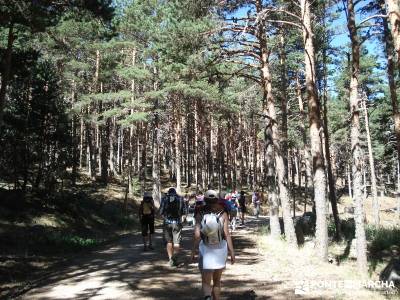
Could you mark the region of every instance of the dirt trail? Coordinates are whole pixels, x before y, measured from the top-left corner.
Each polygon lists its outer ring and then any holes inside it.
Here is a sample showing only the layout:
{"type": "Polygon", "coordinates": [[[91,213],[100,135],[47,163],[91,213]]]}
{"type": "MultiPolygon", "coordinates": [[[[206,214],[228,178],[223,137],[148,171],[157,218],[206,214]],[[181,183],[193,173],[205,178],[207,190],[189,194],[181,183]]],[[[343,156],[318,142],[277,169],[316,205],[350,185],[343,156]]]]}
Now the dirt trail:
{"type": "MultiPolygon", "coordinates": [[[[192,228],[185,226],[183,237],[183,250],[180,255],[182,262],[181,266],[177,268],[171,268],[167,266],[166,254],[162,245],[161,234],[161,229],[157,229],[155,243],[156,250],[149,252],[142,252],[141,235],[134,234],[102,249],[74,259],[69,265],[42,280],[17,299],[202,299],[200,289],[201,285],[199,272],[196,264],[190,263],[190,253],[192,237],[192,228]]],[[[281,282],[265,281],[263,257],[259,254],[254,233],[260,225],[266,222],[266,218],[255,219],[251,218],[245,227],[239,227],[233,236],[237,257],[237,263],[233,265],[228,264],[223,279],[222,299],[266,299],[271,297],[285,299],[292,298],[294,291],[282,289],[281,282]]]]}

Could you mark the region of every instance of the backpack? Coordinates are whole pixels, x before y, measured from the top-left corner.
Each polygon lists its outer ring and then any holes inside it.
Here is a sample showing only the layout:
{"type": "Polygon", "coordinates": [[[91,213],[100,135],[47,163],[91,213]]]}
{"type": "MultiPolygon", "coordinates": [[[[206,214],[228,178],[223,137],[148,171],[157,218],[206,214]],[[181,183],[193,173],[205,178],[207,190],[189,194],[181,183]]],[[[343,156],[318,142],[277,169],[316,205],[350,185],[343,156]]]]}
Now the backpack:
{"type": "Polygon", "coordinates": [[[226,203],[228,203],[228,207],[229,209],[227,210],[231,211],[236,209],[236,205],[235,201],[231,200],[226,203]]]}
{"type": "Polygon", "coordinates": [[[224,224],[222,219],[221,221],[221,217],[224,211],[222,211],[218,213],[209,212],[204,214],[200,223],[200,227],[201,237],[204,242],[209,245],[213,245],[218,244],[225,238],[224,233],[224,224]]]}
{"type": "Polygon", "coordinates": [[[166,198],[166,210],[165,208],[166,213],[166,217],[169,219],[179,219],[181,216],[182,207],[182,203],[181,199],[177,196],[175,195],[167,195],[166,198]]]}
{"type": "Polygon", "coordinates": [[[143,202],[143,206],[142,211],[143,209],[143,215],[152,215],[153,213],[153,208],[152,203],[147,202],[143,202]]]}

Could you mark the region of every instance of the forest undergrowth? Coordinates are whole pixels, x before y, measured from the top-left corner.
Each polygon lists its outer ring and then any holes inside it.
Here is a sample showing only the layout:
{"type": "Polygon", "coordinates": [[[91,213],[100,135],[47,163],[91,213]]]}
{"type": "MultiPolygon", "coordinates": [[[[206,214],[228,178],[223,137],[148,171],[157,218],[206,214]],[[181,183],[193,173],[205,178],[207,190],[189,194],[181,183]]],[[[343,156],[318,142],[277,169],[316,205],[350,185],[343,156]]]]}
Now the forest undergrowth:
{"type": "Polygon", "coordinates": [[[279,240],[273,239],[268,234],[268,226],[261,226],[256,237],[259,251],[264,257],[260,267],[264,272],[266,280],[282,282],[282,288],[295,288],[295,294],[302,295],[312,299],[398,299],[399,292],[398,288],[389,289],[372,287],[372,283],[379,281],[380,275],[390,260],[397,257],[400,240],[398,229],[392,228],[384,228],[376,229],[371,226],[367,229],[368,234],[367,239],[369,258],[369,275],[365,277],[360,276],[357,272],[355,245],[352,245],[354,234],[354,224],[349,226],[352,222],[348,219],[343,221],[343,228],[347,227],[344,231],[343,241],[335,241],[331,238],[329,244],[329,262],[321,262],[315,256],[315,237],[307,236],[304,243],[297,249],[288,248],[283,238],[279,240]],[[378,250],[373,248],[375,244],[383,245],[386,240],[386,248],[378,250]],[[370,287],[364,286],[371,283],[370,287]]]}
{"type": "MultiPolygon", "coordinates": [[[[37,192],[23,196],[17,191],[2,189],[0,191],[2,198],[0,214],[1,229],[0,234],[0,245],[1,295],[26,287],[38,276],[54,271],[72,257],[97,248],[128,233],[138,232],[138,221],[136,216],[139,194],[128,199],[126,209],[124,204],[126,189],[121,182],[116,181],[105,186],[99,183],[87,183],[83,178],[75,187],[68,187],[54,195],[37,192]]],[[[337,202],[341,219],[342,241],[333,241],[334,229],[329,230],[330,235],[329,252],[331,263],[322,263],[317,261],[313,254],[314,236],[306,235],[303,243],[298,250],[291,250],[283,242],[270,240],[267,223],[258,229],[259,250],[265,257],[268,271],[266,276],[272,276],[271,280],[280,277],[293,284],[302,279],[302,274],[311,274],[308,280],[358,280],[356,269],[356,253],[354,245],[355,227],[352,215],[345,211],[352,203],[349,197],[344,196],[337,202]],[[304,272],[306,268],[312,268],[312,272],[304,272]]],[[[396,203],[394,198],[381,198],[383,227],[377,228],[371,225],[367,226],[367,233],[369,260],[369,279],[376,280],[391,258],[398,256],[400,247],[400,231],[395,226],[390,208],[396,203]]],[[[304,199],[297,198],[296,217],[301,216],[304,212],[304,199]]],[[[382,293],[360,290],[359,297],[375,296],[384,297],[382,293]]],[[[371,199],[366,200],[366,220],[372,219],[371,199]]],[[[262,215],[269,215],[268,207],[264,201],[262,208],[262,215]]],[[[163,177],[162,184],[166,189],[173,184],[163,177]]],[[[182,192],[194,192],[190,187],[182,188],[182,192]]],[[[334,293],[334,297],[341,297],[346,294],[334,293]]],[[[311,203],[307,203],[306,210],[311,211],[311,203]]],[[[334,228],[333,220],[331,220],[328,228],[334,228]]],[[[324,291],[331,297],[331,291],[324,291]]],[[[249,195],[251,190],[244,188],[249,195]]],[[[321,291],[315,291],[320,296],[321,291]]]]}
{"type": "Polygon", "coordinates": [[[23,194],[13,190],[0,189],[0,206],[0,297],[9,291],[24,287],[32,280],[36,279],[38,274],[49,272],[55,267],[72,257],[94,249],[138,229],[138,221],[136,215],[137,206],[135,201],[129,200],[125,208],[124,201],[124,186],[116,182],[110,184],[106,187],[95,183],[88,184],[83,180],[74,187],[68,187],[63,190],[53,194],[47,194],[40,191],[23,194]]]}

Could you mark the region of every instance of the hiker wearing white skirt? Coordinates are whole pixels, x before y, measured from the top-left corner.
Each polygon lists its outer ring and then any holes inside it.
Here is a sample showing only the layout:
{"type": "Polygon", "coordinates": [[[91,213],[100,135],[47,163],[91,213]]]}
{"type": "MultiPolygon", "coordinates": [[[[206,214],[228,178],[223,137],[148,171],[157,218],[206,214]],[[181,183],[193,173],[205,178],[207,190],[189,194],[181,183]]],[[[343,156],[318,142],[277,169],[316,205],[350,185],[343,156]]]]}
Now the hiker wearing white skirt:
{"type": "Polygon", "coordinates": [[[222,240],[219,244],[213,245],[208,245],[201,239],[199,246],[199,269],[202,271],[211,271],[215,270],[224,269],[226,265],[226,261],[228,254],[228,249],[226,240],[222,240]]]}
{"type": "Polygon", "coordinates": [[[192,254],[192,259],[194,260],[198,249],[199,255],[199,267],[202,277],[202,288],[205,300],[220,300],[221,278],[222,273],[225,268],[229,249],[232,265],[235,261],[235,256],[231,237],[229,231],[229,219],[228,214],[222,205],[218,202],[219,198],[217,191],[210,190],[205,193],[205,201],[206,205],[202,208],[196,216],[196,224],[194,232],[194,238],[192,254]],[[211,286],[211,280],[213,284],[211,286]]]}

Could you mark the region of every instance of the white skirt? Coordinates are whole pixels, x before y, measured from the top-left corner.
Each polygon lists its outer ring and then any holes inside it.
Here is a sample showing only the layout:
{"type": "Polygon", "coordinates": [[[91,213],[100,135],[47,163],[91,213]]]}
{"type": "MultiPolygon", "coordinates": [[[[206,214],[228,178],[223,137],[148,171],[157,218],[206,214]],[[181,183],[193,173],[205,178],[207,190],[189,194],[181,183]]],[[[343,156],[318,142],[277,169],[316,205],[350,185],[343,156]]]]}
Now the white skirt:
{"type": "Polygon", "coordinates": [[[201,240],[199,246],[199,266],[200,270],[214,270],[221,269],[225,268],[228,251],[227,244],[226,240],[222,240],[219,244],[211,245],[207,245],[201,240]]]}

